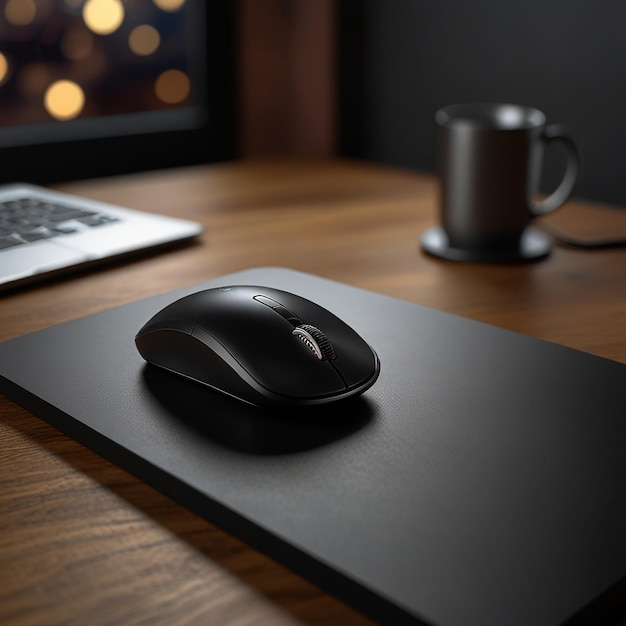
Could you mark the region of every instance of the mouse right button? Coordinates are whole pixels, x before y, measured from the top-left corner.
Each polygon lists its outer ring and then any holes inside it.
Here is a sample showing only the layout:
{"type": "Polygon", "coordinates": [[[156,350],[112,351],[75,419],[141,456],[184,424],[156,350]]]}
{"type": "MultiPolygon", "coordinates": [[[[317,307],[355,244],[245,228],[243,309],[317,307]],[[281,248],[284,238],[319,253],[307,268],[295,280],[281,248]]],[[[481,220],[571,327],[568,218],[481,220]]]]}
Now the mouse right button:
{"type": "Polygon", "coordinates": [[[344,379],[348,388],[353,388],[361,385],[372,379],[376,380],[379,370],[379,361],[377,356],[367,343],[362,340],[357,342],[353,341],[342,342],[340,338],[336,338],[333,342],[336,354],[336,359],[332,362],[344,379]]]}

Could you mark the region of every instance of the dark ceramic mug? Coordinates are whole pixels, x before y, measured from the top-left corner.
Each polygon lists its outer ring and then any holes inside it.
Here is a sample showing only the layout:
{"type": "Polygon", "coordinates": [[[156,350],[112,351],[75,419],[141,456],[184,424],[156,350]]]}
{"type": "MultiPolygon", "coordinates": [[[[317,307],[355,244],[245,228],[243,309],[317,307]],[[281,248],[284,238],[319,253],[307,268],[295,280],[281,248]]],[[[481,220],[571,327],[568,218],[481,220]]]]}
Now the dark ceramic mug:
{"type": "Polygon", "coordinates": [[[435,117],[437,137],[438,171],[441,182],[440,203],[441,228],[434,234],[425,233],[422,243],[427,252],[458,260],[520,260],[545,256],[552,246],[549,238],[535,229],[527,228],[532,220],[561,206],[571,194],[577,177],[579,159],[576,145],[560,126],[546,124],[546,117],[540,110],[523,105],[492,103],[454,104],[439,110],[435,117]],[[567,167],[563,178],[554,192],[540,202],[532,201],[539,187],[544,151],[546,144],[558,141],[564,145],[567,155],[567,167]]]}

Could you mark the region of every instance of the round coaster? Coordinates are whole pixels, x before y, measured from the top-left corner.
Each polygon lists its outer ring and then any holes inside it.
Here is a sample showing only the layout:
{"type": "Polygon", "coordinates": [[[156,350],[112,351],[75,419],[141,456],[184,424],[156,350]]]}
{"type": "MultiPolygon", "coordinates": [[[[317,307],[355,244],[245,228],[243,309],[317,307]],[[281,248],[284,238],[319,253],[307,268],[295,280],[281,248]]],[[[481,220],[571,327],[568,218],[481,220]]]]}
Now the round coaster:
{"type": "Polygon", "coordinates": [[[448,260],[471,262],[491,263],[514,262],[523,262],[539,260],[548,256],[552,248],[552,241],[548,235],[532,227],[527,227],[524,232],[517,247],[509,249],[482,250],[457,248],[450,246],[447,235],[441,227],[434,227],[424,232],[421,237],[421,248],[430,255],[448,260]]]}

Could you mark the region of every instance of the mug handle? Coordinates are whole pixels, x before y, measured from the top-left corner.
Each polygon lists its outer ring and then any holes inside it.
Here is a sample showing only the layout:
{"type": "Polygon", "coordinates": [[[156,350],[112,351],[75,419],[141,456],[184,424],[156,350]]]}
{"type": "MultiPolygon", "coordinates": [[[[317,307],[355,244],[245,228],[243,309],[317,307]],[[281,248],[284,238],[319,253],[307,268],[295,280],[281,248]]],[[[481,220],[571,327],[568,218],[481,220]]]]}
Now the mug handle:
{"type": "Polygon", "coordinates": [[[578,175],[579,167],[579,154],[576,145],[570,137],[566,135],[562,126],[558,125],[551,125],[546,127],[542,135],[542,140],[547,144],[553,141],[561,141],[567,150],[567,162],[566,171],[561,182],[555,191],[550,195],[539,203],[531,204],[530,210],[532,217],[537,217],[542,216],[558,208],[568,199],[572,192],[578,175]]]}

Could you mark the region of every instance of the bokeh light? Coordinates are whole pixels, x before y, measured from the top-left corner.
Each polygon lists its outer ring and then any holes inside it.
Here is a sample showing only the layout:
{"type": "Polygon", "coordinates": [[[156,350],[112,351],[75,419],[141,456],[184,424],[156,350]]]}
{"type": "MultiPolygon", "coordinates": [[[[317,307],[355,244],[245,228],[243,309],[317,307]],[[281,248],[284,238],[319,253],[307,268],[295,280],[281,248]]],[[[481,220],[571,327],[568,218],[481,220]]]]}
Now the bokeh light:
{"type": "Polygon", "coordinates": [[[83,7],[83,18],[85,23],[94,33],[102,35],[107,35],[112,33],[117,30],[122,23],[124,18],[124,7],[120,0],[88,0],[83,7]]]}
{"type": "Polygon", "coordinates": [[[85,99],[84,92],[78,84],[68,80],[59,80],[52,84],[47,90],[44,97],[44,104],[46,109],[51,116],[58,120],[64,121],[72,119],[78,116],[81,112],[85,103],[85,99]]]}
{"type": "Polygon", "coordinates": [[[185,0],[153,0],[154,4],[161,9],[165,11],[172,12],[177,11],[183,7],[185,3],[185,0]]]}
{"type": "Polygon", "coordinates": [[[132,30],[129,36],[129,47],[134,53],[140,56],[146,56],[154,53],[160,45],[160,36],[157,30],[153,27],[146,24],[138,26],[132,30]]]}
{"type": "Polygon", "coordinates": [[[0,85],[5,81],[8,75],[9,69],[9,64],[7,59],[5,55],[0,52],[0,85]]]}
{"type": "Polygon", "coordinates": [[[26,26],[30,24],[35,20],[37,9],[34,0],[7,0],[4,10],[6,21],[15,26],[26,26]]]}
{"type": "Polygon", "coordinates": [[[183,72],[179,70],[168,70],[159,75],[155,84],[155,91],[158,98],[162,101],[168,104],[176,104],[181,102],[186,99],[190,91],[190,81],[187,75],[183,72]]]}

